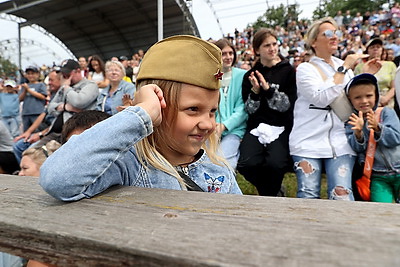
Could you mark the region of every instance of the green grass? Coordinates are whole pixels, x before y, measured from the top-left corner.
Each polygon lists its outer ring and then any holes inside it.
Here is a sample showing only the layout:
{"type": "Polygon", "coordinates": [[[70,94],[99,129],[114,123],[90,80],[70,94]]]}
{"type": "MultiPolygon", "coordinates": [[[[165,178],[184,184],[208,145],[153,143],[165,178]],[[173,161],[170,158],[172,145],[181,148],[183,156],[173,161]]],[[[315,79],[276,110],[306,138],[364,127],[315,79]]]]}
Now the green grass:
{"type": "MultiPolygon", "coordinates": [[[[290,197],[294,198],[296,197],[297,187],[297,181],[296,177],[294,173],[286,173],[285,175],[282,183],[285,188],[286,197],[290,197]]],[[[240,173],[237,173],[236,177],[238,184],[242,191],[244,195],[258,195],[257,189],[249,182],[246,180],[244,178],[240,173]]],[[[323,199],[327,199],[327,192],[326,177],[324,174],[322,178],[321,189],[321,198],[323,199]]]]}

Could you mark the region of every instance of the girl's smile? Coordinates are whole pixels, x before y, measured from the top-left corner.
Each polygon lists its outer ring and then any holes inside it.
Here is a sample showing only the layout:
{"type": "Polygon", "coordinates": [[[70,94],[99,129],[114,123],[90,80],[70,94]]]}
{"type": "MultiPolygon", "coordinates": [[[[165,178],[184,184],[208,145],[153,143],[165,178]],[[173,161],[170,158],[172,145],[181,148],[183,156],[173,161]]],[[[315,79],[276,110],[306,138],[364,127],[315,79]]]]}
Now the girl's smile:
{"type": "Polygon", "coordinates": [[[216,126],[215,115],[218,107],[219,99],[219,90],[211,90],[196,86],[183,83],[178,103],[178,110],[176,118],[167,118],[171,125],[167,134],[171,144],[168,146],[164,146],[162,150],[163,155],[174,165],[178,165],[186,162],[190,162],[199,151],[205,142],[214,131],[216,126]]]}

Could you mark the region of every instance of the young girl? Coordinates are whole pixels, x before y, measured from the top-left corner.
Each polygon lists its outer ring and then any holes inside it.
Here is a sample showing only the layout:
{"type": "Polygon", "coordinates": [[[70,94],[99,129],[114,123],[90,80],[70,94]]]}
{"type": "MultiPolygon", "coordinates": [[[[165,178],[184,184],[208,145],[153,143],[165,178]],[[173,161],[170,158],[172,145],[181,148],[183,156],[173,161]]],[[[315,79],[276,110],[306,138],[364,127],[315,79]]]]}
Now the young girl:
{"type": "Polygon", "coordinates": [[[219,80],[222,76],[221,51],[214,45],[193,36],[176,36],[162,40],[150,48],[142,61],[137,80],[139,89],[135,96],[133,107],[129,107],[108,119],[97,124],[78,136],[74,136],[46,161],[41,169],[40,185],[52,196],[61,200],[70,201],[91,197],[114,185],[124,185],[182,190],[195,190],[213,192],[242,194],[235,180],[235,175],[224,160],[216,156],[217,137],[214,131],[216,126],[215,115],[218,107],[219,95],[219,80]],[[188,58],[196,58],[195,62],[187,61],[188,58]]]}

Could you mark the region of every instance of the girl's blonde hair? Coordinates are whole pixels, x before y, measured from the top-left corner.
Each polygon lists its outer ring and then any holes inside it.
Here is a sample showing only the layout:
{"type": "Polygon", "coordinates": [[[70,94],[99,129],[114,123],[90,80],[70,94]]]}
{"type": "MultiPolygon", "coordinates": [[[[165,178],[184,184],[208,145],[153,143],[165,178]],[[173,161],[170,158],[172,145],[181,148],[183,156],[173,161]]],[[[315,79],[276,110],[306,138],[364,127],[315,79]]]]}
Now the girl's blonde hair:
{"type": "Polygon", "coordinates": [[[40,147],[35,147],[29,148],[22,153],[22,156],[29,156],[32,160],[35,163],[40,167],[44,162],[47,158],[49,156],[57,150],[61,145],[61,144],[54,140],[52,140],[40,147]]]}
{"type": "MultiPolygon", "coordinates": [[[[176,170],[160,152],[164,148],[170,147],[175,141],[168,134],[174,126],[173,123],[177,118],[179,107],[179,100],[182,87],[182,83],[178,82],[163,80],[143,80],[138,83],[137,88],[140,88],[145,85],[150,84],[155,84],[160,87],[163,92],[165,100],[168,107],[162,110],[162,120],[161,124],[153,129],[153,133],[140,141],[135,146],[138,157],[144,166],[148,164],[169,174],[177,178],[183,188],[185,188],[185,184],[176,170]]],[[[215,164],[229,167],[225,159],[224,159],[217,154],[219,143],[219,139],[217,135],[214,131],[205,142],[202,147],[206,152],[211,161],[215,164]]]]}
{"type": "Polygon", "coordinates": [[[305,47],[307,50],[311,50],[315,55],[315,51],[312,45],[314,43],[318,36],[319,32],[319,28],[322,24],[326,23],[330,23],[331,24],[338,30],[338,26],[335,20],[331,17],[325,17],[320,19],[313,22],[308,29],[305,35],[305,47]]]}

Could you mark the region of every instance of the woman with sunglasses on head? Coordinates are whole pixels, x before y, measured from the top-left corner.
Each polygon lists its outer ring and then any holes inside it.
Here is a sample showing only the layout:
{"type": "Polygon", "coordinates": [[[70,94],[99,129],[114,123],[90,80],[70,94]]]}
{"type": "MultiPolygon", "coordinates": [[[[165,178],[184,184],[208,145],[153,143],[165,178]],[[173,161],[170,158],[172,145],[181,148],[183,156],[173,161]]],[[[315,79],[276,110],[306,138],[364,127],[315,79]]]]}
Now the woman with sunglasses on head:
{"type": "Polygon", "coordinates": [[[53,139],[46,144],[41,147],[36,147],[30,148],[24,151],[22,155],[20,166],[21,169],[18,176],[25,176],[40,177],[40,168],[44,161],[62,145],[53,139]]]}
{"type": "MultiPolygon", "coordinates": [[[[294,162],[294,167],[298,183],[297,198],[320,198],[321,175],[324,168],[327,175],[329,199],[346,200],[354,200],[351,182],[353,167],[356,155],[347,142],[343,120],[347,118],[341,120],[332,109],[330,105],[341,95],[346,84],[354,75],[352,71],[358,60],[367,56],[360,54],[349,54],[344,61],[333,56],[337,51],[339,42],[337,34],[338,26],[332,18],[328,17],[316,21],[310,26],[306,34],[306,48],[310,49],[313,55],[309,62],[302,63],[298,66],[296,75],[297,93],[297,98],[294,109],[294,124],[289,140],[290,153],[294,162]]],[[[380,67],[379,61],[373,60],[365,64],[364,72],[376,72],[380,67]]]]}

